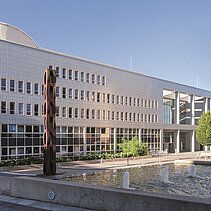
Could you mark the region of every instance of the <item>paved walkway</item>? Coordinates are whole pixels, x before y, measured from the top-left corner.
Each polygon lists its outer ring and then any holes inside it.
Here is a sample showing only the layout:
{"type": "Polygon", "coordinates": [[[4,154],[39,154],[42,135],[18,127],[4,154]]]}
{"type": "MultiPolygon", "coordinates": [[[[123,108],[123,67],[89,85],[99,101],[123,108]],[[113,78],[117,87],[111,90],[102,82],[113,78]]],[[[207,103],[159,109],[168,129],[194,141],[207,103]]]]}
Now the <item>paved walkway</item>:
{"type": "MultiPolygon", "coordinates": [[[[81,174],[86,173],[90,173],[97,172],[110,169],[127,168],[145,165],[172,163],[176,160],[187,160],[192,161],[197,160],[197,156],[200,152],[189,152],[185,153],[175,154],[170,154],[166,156],[154,157],[144,157],[125,159],[104,160],[86,161],[79,161],[63,163],[57,163],[57,175],[47,177],[43,175],[42,165],[19,166],[10,168],[8,167],[4,167],[0,169],[0,192],[7,194],[8,187],[12,178],[12,177],[23,176],[42,177],[52,179],[60,179],[69,176],[81,174]]],[[[46,203],[33,201],[31,200],[19,199],[6,196],[0,195],[0,211],[20,210],[22,211],[29,210],[63,210],[83,211],[87,209],[84,209],[46,203]]],[[[211,158],[207,158],[206,161],[211,164],[211,158]]],[[[201,158],[201,160],[205,160],[205,158],[201,158]]]]}

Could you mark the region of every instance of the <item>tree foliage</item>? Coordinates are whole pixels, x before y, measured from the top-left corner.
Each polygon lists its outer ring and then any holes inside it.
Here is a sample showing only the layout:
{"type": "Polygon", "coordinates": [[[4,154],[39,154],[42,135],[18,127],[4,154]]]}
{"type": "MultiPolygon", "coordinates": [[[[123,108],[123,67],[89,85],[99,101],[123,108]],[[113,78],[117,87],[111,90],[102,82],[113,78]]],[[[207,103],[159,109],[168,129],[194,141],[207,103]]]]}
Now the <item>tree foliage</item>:
{"type": "Polygon", "coordinates": [[[199,119],[198,123],[198,127],[196,131],[196,138],[199,143],[204,146],[210,146],[211,144],[211,115],[210,111],[206,113],[204,113],[202,114],[199,119]]]}
{"type": "Polygon", "coordinates": [[[147,143],[144,143],[140,142],[138,138],[136,137],[134,137],[130,140],[123,139],[123,142],[118,145],[120,149],[121,149],[123,153],[128,154],[126,155],[130,156],[147,155],[148,151],[148,147],[147,143]]]}

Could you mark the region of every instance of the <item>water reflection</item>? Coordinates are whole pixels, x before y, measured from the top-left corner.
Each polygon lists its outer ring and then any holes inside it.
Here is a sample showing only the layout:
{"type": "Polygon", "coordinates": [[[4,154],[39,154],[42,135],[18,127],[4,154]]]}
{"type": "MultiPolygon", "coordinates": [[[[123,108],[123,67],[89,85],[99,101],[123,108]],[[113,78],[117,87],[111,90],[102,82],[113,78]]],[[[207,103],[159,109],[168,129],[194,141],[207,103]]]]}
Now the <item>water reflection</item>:
{"type": "MultiPolygon", "coordinates": [[[[169,167],[169,180],[173,183],[163,183],[160,178],[160,171],[164,167],[160,165],[152,166],[144,166],[136,168],[130,168],[126,170],[129,172],[130,178],[130,187],[136,190],[152,192],[166,193],[180,195],[187,195],[196,197],[201,198],[211,198],[211,167],[207,166],[198,165],[195,167],[196,177],[190,177],[189,168],[188,166],[177,166],[172,163],[169,167]]],[[[81,183],[86,183],[94,185],[106,186],[122,188],[123,175],[126,169],[120,169],[118,170],[114,170],[104,171],[97,174],[87,175],[85,180],[83,175],[76,177],[65,179],[72,182],[81,183]]]]}

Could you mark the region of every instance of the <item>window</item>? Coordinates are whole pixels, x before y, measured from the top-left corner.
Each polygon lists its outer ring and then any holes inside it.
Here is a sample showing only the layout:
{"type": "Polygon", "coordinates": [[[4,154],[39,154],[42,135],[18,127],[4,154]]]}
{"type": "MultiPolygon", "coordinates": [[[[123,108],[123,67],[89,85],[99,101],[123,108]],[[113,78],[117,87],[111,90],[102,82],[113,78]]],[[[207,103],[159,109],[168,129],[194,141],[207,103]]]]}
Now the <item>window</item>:
{"type": "Polygon", "coordinates": [[[34,85],[34,94],[37,95],[39,94],[39,85],[40,84],[36,83],[34,85]]]}
{"type": "Polygon", "coordinates": [[[103,93],[102,96],[102,102],[105,103],[105,93],[103,93]]]}
{"type": "Polygon", "coordinates": [[[115,114],[114,110],[113,112],[112,110],[112,115],[111,119],[114,120],[115,114]]]}
{"type": "Polygon", "coordinates": [[[140,99],[138,97],[137,101],[137,105],[139,108],[140,104],[140,99]]]}
{"type": "Polygon", "coordinates": [[[88,102],[90,97],[89,96],[89,91],[87,91],[86,94],[86,99],[88,102]]]}
{"type": "Polygon", "coordinates": [[[75,99],[78,100],[79,98],[79,94],[78,89],[75,89],[75,99]]]}
{"type": "Polygon", "coordinates": [[[107,103],[110,103],[110,94],[107,94],[107,103]]]}
{"type": "Polygon", "coordinates": [[[23,115],[23,103],[19,103],[18,106],[18,113],[19,115],[23,115]]]}
{"type": "Polygon", "coordinates": [[[129,113],[129,121],[132,121],[132,113],[129,113]]]}
{"type": "Polygon", "coordinates": [[[125,121],[128,121],[128,114],[127,116],[128,113],[126,111],[125,116],[125,121]]]}
{"type": "Polygon", "coordinates": [[[27,104],[26,109],[26,115],[31,115],[31,104],[27,104]]]}
{"type": "Polygon", "coordinates": [[[99,74],[97,77],[97,84],[100,85],[101,83],[100,84],[101,80],[101,76],[99,74]]]}
{"type": "Polygon", "coordinates": [[[121,121],[123,121],[124,120],[123,115],[124,115],[122,111],[120,115],[121,121]]]}
{"type": "Polygon", "coordinates": [[[135,123],[136,119],[136,115],[137,114],[133,113],[133,120],[135,123]]]}
{"type": "Polygon", "coordinates": [[[59,117],[59,106],[56,106],[56,117],[59,117]]]}
{"type": "Polygon", "coordinates": [[[38,104],[34,104],[34,116],[38,116],[39,114],[39,105],[38,104]]]}
{"type": "Polygon", "coordinates": [[[136,106],[136,98],[133,98],[133,106],[136,106]]]}
{"type": "Polygon", "coordinates": [[[79,79],[79,75],[78,71],[75,71],[75,81],[78,81],[79,79]]]}
{"type": "Polygon", "coordinates": [[[69,70],[69,79],[72,80],[73,78],[73,71],[71,70],[69,70]]]}
{"type": "Polygon", "coordinates": [[[129,104],[131,107],[132,103],[132,97],[129,97],[129,104]]]}
{"type": "Polygon", "coordinates": [[[116,103],[118,106],[119,102],[119,95],[117,95],[116,98],[116,103]]]}
{"type": "Polygon", "coordinates": [[[60,78],[59,77],[59,67],[56,67],[56,77],[60,78]]]}
{"type": "Polygon", "coordinates": [[[119,121],[119,112],[116,112],[116,120],[119,121]]]}
{"type": "Polygon", "coordinates": [[[94,103],[95,99],[95,92],[92,92],[92,100],[94,103]]]}
{"type": "Polygon", "coordinates": [[[10,114],[15,114],[15,102],[10,102],[10,114]]]}
{"type": "Polygon", "coordinates": [[[86,109],[86,119],[89,119],[89,109],[86,109]]]}
{"type": "Polygon", "coordinates": [[[96,110],[92,109],[92,119],[95,119],[95,111],[96,110]]]}
{"type": "Polygon", "coordinates": [[[63,79],[66,79],[66,68],[63,68],[62,71],[62,75],[63,79]]]}
{"type": "Polygon", "coordinates": [[[75,118],[78,118],[78,108],[75,108],[75,118]]]}
{"type": "Polygon", "coordinates": [[[6,113],[6,101],[1,101],[1,113],[7,114],[6,113]]]}
{"type": "Polygon", "coordinates": [[[140,122],[140,114],[138,112],[137,117],[137,121],[140,122]]]}
{"type": "Polygon", "coordinates": [[[99,109],[97,112],[97,119],[100,120],[101,118],[101,113],[99,109]]]}
{"type": "Polygon", "coordinates": [[[141,114],[141,122],[144,122],[144,116],[145,115],[141,114]]]}
{"type": "Polygon", "coordinates": [[[62,107],[62,117],[66,118],[66,107],[62,107]]]}
{"type": "Polygon", "coordinates": [[[60,90],[59,89],[61,88],[57,87],[56,88],[56,97],[59,97],[60,96],[60,92],[59,94],[60,90]]]}
{"type": "Polygon", "coordinates": [[[127,107],[128,103],[128,97],[125,97],[125,104],[127,107]]]}
{"type": "Polygon", "coordinates": [[[13,92],[15,91],[15,80],[10,80],[10,91],[13,92]]]}
{"type": "Polygon", "coordinates": [[[121,105],[125,104],[124,103],[124,98],[125,97],[121,96],[121,105]]]}
{"type": "Polygon", "coordinates": [[[141,99],[141,107],[144,107],[144,101],[145,100],[141,99]]]}
{"type": "Polygon", "coordinates": [[[1,81],[1,89],[2,91],[6,91],[6,79],[2,78],[1,81]]]}
{"type": "Polygon", "coordinates": [[[26,87],[28,95],[29,94],[31,94],[31,82],[27,82],[26,87]]]}
{"type": "Polygon", "coordinates": [[[112,94],[111,99],[112,104],[116,103],[115,102],[115,96],[113,95],[112,94]]]}
{"type": "Polygon", "coordinates": [[[92,83],[95,84],[95,74],[92,74],[92,83]]]}
{"type": "Polygon", "coordinates": [[[64,86],[62,89],[62,98],[66,98],[66,88],[64,86]]]}
{"type": "Polygon", "coordinates": [[[72,99],[73,99],[73,89],[69,89],[69,98],[72,99]]]}
{"type": "Polygon", "coordinates": [[[86,92],[83,90],[81,90],[81,100],[84,100],[85,98],[84,93],[86,92]]]}
{"type": "Polygon", "coordinates": [[[102,112],[102,119],[105,120],[106,120],[106,113],[104,109],[102,112]]]}
{"type": "Polygon", "coordinates": [[[42,83],[42,95],[44,95],[44,85],[42,83]]]}
{"type": "Polygon", "coordinates": [[[89,83],[90,81],[89,77],[89,73],[87,73],[86,76],[86,82],[89,83]]]}
{"type": "Polygon", "coordinates": [[[81,109],[81,119],[84,119],[84,109],[81,109]]]}
{"type": "Polygon", "coordinates": [[[145,100],[145,102],[144,107],[147,108],[147,100],[145,100]]]}
{"type": "Polygon", "coordinates": [[[100,102],[100,92],[97,92],[97,102],[100,102]]]}
{"type": "Polygon", "coordinates": [[[23,81],[18,81],[18,92],[23,93],[23,81]]]}
{"type": "Polygon", "coordinates": [[[69,107],[69,118],[72,118],[72,107],[69,107]]]}
{"type": "Polygon", "coordinates": [[[107,119],[110,120],[110,111],[108,111],[107,115],[107,119]]]}
{"type": "Polygon", "coordinates": [[[84,82],[85,81],[84,76],[84,72],[81,72],[81,78],[80,76],[81,82],[84,82]]]}
{"type": "Polygon", "coordinates": [[[106,80],[105,76],[102,76],[102,85],[105,86],[106,84],[106,80]]]}
{"type": "Polygon", "coordinates": [[[9,132],[16,132],[16,125],[14,124],[9,124],[9,132]]]}

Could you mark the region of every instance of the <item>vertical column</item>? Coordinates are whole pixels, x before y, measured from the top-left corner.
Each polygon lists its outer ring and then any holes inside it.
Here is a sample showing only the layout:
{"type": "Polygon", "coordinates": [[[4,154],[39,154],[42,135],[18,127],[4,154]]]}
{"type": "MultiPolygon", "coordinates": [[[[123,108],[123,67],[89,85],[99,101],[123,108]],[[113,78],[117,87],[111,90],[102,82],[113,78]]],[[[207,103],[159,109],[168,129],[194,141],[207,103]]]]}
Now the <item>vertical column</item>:
{"type": "Polygon", "coordinates": [[[138,136],[139,140],[139,143],[141,143],[141,128],[139,128],[139,136],[138,134],[139,138],[138,136]]]}
{"type": "Polygon", "coordinates": [[[204,112],[208,112],[208,98],[206,96],[204,99],[204,112]]]}
{"type": "Polygon", "coordinates": [[[180,130],[177,130],[176,137],[176,141],[177,151],[175,152],[180,153],[180,130]]]}
{"type": "Polygon", "coordinates": [[[87,148],[86,135],[86,127],[83,127],[83,136],[84,148],[83,146],[84,155],[88,154],[87,153],[87,148]]]}
{"type": "Polygon", "coordinates": [[[116,153],[117,145],[117,131],[115,127],[114,129],[114,153],[116,153]]]}
{"type": "Polygon", "coordinates": [[[190,97],[191,113],[191,123],[189,124],[194,125],[195,125],[195,97],[196,96],[192,95],[190,97]]]}
{"type": "Polygon", "coordinates": [[[194,129],[191,133],[191,152],[195,152],[195,132],[194,129]]]}
{"type": "MultiPolygon", "coordinates": [[[[204,111],[205,113],[208,112],[208,99],[206,96],[204,99],[204,111]]],[[[208,151],[209,149],[209,147],[207,146],[205,146],[205,151],[208,151]]]]}
{"type": "Polygon", "coordinates": [[[160,129],[160,151],[163,151],[163,129],[160,129]]]}
{"type": "MultiPolygon", "coordinates": [[[[1,163],[2,152],[1,148],[2,150],[1,145],[1,141],[2,129],[2,125],[0,125],[0,161],[1,163]]],[[[25,153],[24,152],[24,154],[25,154],[25,153]]]]}
{"type": "Polygon", "coordinates": [[[175,102],[176,100],[175,107],[176,112],[175,117],[175,123],[178,124],[180,123],[180,92],[175,92],[175,102]]]}

